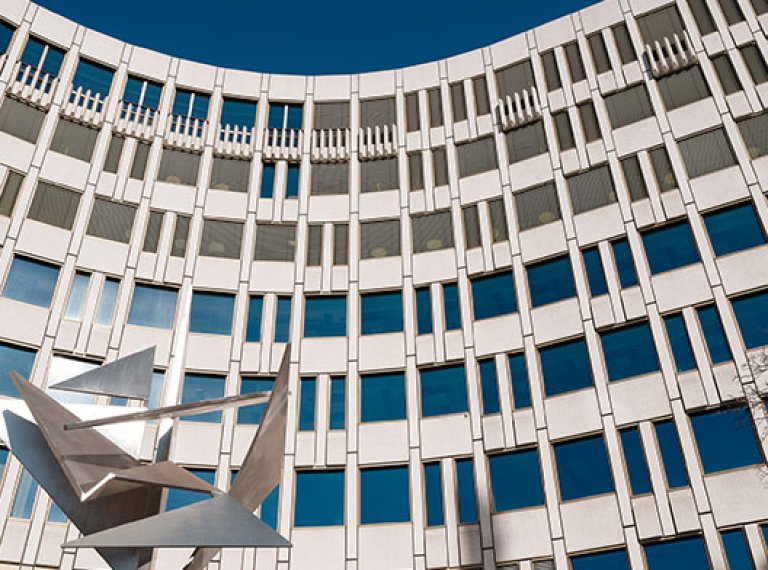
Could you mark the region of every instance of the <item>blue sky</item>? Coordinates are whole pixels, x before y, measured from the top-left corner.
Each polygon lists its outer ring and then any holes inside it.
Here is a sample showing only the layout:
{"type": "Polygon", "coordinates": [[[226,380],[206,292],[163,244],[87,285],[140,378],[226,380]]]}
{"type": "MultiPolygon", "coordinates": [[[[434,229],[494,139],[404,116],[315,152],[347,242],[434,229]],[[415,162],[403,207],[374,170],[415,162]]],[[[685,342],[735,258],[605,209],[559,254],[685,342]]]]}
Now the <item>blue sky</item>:
{"type": "Polygon", "coordinates": [[[304,74],[350,73],[400,67],[445,57],[486,45],[592,4],[596,0],[491,0],[458,2],[454,0],[390,0],[381,2],[338,0],[329,2],[297,0],[272,2],[236,0],[132,0],[127,3],[98,0],[37,0],[40,4],[82,24],[123,40],[177,56],[228,67],[261,71],[304,74]]]}

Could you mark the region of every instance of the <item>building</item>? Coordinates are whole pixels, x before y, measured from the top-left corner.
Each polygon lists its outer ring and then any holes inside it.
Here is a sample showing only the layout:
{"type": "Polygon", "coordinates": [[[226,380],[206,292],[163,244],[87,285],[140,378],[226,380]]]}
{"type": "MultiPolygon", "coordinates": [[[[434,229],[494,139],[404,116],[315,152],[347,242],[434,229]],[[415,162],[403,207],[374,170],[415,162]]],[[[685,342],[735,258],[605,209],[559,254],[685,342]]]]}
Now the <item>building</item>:
{"type": "MultiPolygon", "coordinates": [[[[768,341],[768,71],[767,0],[609,0],[486,48],[422,66],[350,76],[295,77],[218,69],[133,47],[77,25],[24,0],[2,0],[0,19],[0,395],[14,398],[7,372],[14,368],[42,387],[149,345],[157,345],[154,405],[268,389],[287,339],[292,339],[292,398],[283,481],[259,512],[295,545],[291,551],[224,551],[219,568],[330,570],[513,568],[521,570],[612,568],[767,568],[768,496],[765,352],[768,341]]],[[[7,451],[2,451],[0,568],[103,568],[97,556],[58,548],[75,531],[7,451]]],[[[147,424],[138,454],[148,460],[157,449],[225,489],[257,426],[261,409],[253,407],[177,421],[169,432],[147,424]]],[[[186,553],[160,551],[156,568],[181,568],[186,553]]],[[[171,491],[170,508],[196,498],[171,491]]]]}

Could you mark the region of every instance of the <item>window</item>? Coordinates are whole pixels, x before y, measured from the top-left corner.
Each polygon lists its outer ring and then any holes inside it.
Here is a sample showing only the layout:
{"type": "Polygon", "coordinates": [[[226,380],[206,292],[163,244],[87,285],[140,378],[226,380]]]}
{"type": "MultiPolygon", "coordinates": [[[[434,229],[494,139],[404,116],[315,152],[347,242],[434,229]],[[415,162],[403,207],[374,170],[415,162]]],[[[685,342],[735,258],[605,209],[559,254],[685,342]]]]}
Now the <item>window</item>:
{"type": "Polygon", "coordinates": [[[478,522],[477,507],[474,473],[473,458],[464,458],[455,460],[458,495],[458,511],[460,524],[470,524],[478,522]]]}
{"type": "Polygon", "coordinates": [[[602,434],[585,438],[553,444],[561,500],[566,501],[614,492],[614,486],[607,454],[602,434]]]}
{"type": "MultiPolygon", "coordinates": [[[[219,376],[199,374],[185,374],[182,391],[181,402],[182,404],[223,397],[225,394],[225,377],[219,376]]],[[[184,421],[217,423],[221,422],[221,411],[214,411],[184,417],[184,421]]]]}
{"type": "Polygon", "coordinates": [[[768,344],[768,329],[764,326],[768,317],[768,293],[762,291],[753,294],[742,296],[732,300],[732,307],[745,345],[747,349],[754,348],[768,344]]]}
{"type": "MultiPolygon", "coordinates": [[[[113,71],[103,66],[85,59],[81,59],[78,63],[72,83],[72,91],[82,89],[83,94],[90,90],[93,95],[99,94],[104,99],[109,95],[113,77],[113,71]]],[[[69,99],[76,102],[74,92],[69,99]]]]}
{"type": "Polygon", "coordinates": [[[719,256],[763,245],[766,241],[762,227],[750,202],[715,211],[704,215],[703,219],[716,256],[719,256]]]}
{"type": "Polygon", "coordinates": [[[344,471],[339,470],[297,471],[296,476],[296,489],[294,505],[294,526],[299,527],[334,526],[340,526],[344,524],[345,501],[344,486],[344,471]]]}
{"type": "Polygon", "coordinates": [[[401,291],[391,292],[370,293],[361,295],[361,335],[377,334],[403,331],[403,318],[402,295],[401,291]]]}
{"type": "Polygon", "coordinates": [[[379,125],[381,127],[386,126],[391,127],[396,124],[396,110],[395,97],[384,98],[362,101],[360,102],[361,112],[361,128],[371,127],[372,129],[379,125]]]}
{"type": "Polygon", "coordinates": [[[621,61],[621,63],[625,65],[637,60],[637,55],[634,49],[631,37],[628,31],[626,24],[623,23],[613,26],[612,30],[621,61]]]}
{"type": "Polygon", "coordinates": [[[302,124],[303,106],[300,104],[293,104],[278,102],[270,102],[268,116],[268,129],[302,129],[302,124]]]}
{"type": "Polygon", "coordinates": [[[262,175],[260,187],[260,197],[265,198],[274,198],[274,186],[276,169],[276,165],[273,163],[263,163],[262,168],[262,175]]]}
{"type": "Polygon", "coordinates": [[[499,97],[503,99],[509,96],[514,99],[515,94],[523,90],[529,90],[535,83],[532,66],[530,60],[524,60],[500,70],[496,71],[496,77],[499,97]]]}
{"type": "Polygon", "coordinates": [[[300,173],[300,166],[295,164],[289,164],[287,168],[285,198],[288,199],[297,198],[299,193],[300,173]]]}
{"type": "Polygon", "coordinates": [[[35,144],[38,138],[45,116],[45,112],[10,98],[6,97],[0,107],[0,130],[22,140],[35,144]]]}
{"type": "Polygon", "coordinates": [[[310,193],[313,195],[330,195],[347,194],[349,189],[349,184],[348,180],[349,172],[349,166],[347,162],[341,163],[331,163],[313,164],[311,171],[311,184],[310,193]]]}
{"type": "Polygon", "coordinates": [[[279,483],[262,502],[259,508],[259,515],[263,522],[264,522],[276,531],[277,527],[280,488],[279,483]]]}
{"type": "Polygon", "coordinates": [[[646,321],[606,332],[600,334],[609,380],[614,381],[652,373],[659,370],[659,363],[650,327],[646,321]]]}
{"type": "Polygon", "coordinates": [[[454,247],[453,229],[451,217],[451,213],[446,211],[431,214],[412,217],[413,243],[414,253],[421,253],[454,247]]]}
{"type": "Polygon", "coordinates": [[[162,152],[160,165],[157,180],[163,182],[193,186],[196,185],[201,155],[165,148],[162,152]]]}
{"type": "Polygon", "coordinates": [[[106,278],[102,289],[95,320],[97,325],[110,326],[113,321],[114,314],[120,282],[117,278],[106,278]]]}
{"type": "Polygon", "coordinates": [[[466,243],[467,249],[481,247],[482,243],[481,236],[480,223],[478,209],[477,205],[470,205],[462,208],[466,243]]]}
{"type": "Polygon", "coordinates": [[[157,253],[164,215],[162,212],[154,211],[150,211],[147,222],[142,249],[143,252],[152,253],[157,253]]]}
{"type": "Polygon", "coordinates": [[[712,96],[709,88],[699,66],[694,66],[663,77],[658,80],[659,87],[663,101],[667,110],[672,110],[712,96]]]}
{"type": "Polygon", "coordinates": [[[458,82],[450,85],[450,95],[452,111],[453,121],[458,122],[466,120],[467,116],[466,102],[464,92],[464,86],[462,82],[458,82]]]}
{"type": "Polygon", "coordinates": [[[400,241],[400,220],[381,220],[383,221],[364,222],[360,224],[361,238],[361,259],[379,258],[400,255],[401,250],[400,241]]]}
{"type": "Polygon", "coordinates": [[[249,187],[251,162],[246,160],[220,157],[214,157],[212,170],[209,187],[216,190],[238,192],[247,192],[249,187]]]}
{"type": "Polygon", "coordinates": [[[768,2],[765,0],[751,0],[751,4],[754,9],[756,14],[761,15],[768,12],[768,2]]]}
{"type": "Polygon", "coordinates": [[[665,570],[685,567],[703,569],[711,568],[702,538],[698,536],[682,538],[646,545],[644,546],[645,556],[649,570],[665,570]]]}
{"type": "Polygon", "coordinates": [[[172,329],[176,311],[177,297],[177,291],[169,288],[146,285],[137,283],[134,288],[130,311],[127,324],[166,329],[172,329]]]}
{"type": "Polygon", "coordinates": [[[521,409],[530,408],[531,404],[529,383],[526,363],[524,354],[509,354],[508,361],[513,394],[513,405],[515,409],[521,409]]]}
{"type": "Polygon", "coordinates": [[[650,151],[649,154],[657,183],[661,192],[665,192],[678,187],[678,185],[666,147],[660,147],[650,151]]]}
{"type": "Polygon", "coordinates": [[[498,165],[496,154],[495,141],[493,137],[485,137],[472,142],[464,143],[457,145],[459,173],[459,177],[465,177],[497,169],[498,165]]]}
{"type": "Polygon", "coordinates": [[[552,396],[593,386],[593,377],[586,344],[584,339],[577,339],[539,349],[539,353],[541,364],[545,395],[552,396]]]}
{"type": "Polygon", "coordinates": [[[676,428],[673,419],[656,422],[654,426],[657,440],[661,454],[667,486],[671,489],[688,486],[689,481],[676,428]]]}
{"type": "Polygon", "coordinates": [[[203,230],[200,248],[200,255],[205,256],[240,260],[243,223],[207,219],[203,221],[203,230]]]}
{"type": "Polygon", "coordinates": [[[554,183],[550,183],[515,194],[514,197],[520,230],[523,231],[561,219],[561,214],[557,194],[554,183]]]}
{"type": "Polygon", "coordinates": [[[57,282],[59,273],[58,267],[34,260],[20,257],[14,257],[1,295],[6,298],[46,308],[50,307],[57,282]]]}
{"type": "Polygon", "coordinates": [[[15,31],[14,27],[4,21],[0,21],[0,54],[6,53],[9,47],[15,31]]]}
{"type": "Polygon", "coordinates": [[[485,76],[480,76],[473,79],[472,82],[475,100],[476,111],[478,116],[489,114],[491,110],[490,107],[490,100],[489,98],[487,81],[485,76]]]}
{"type": "Polygon", "coordinates": [[[678,373],[682,373],[687,371],[696,369],[696,364],[690,340],[682,314],[678,314],[664,316],[664,323],[678,373]]]}
{"type": "Polygon", "coordinates": [[[586,74],[578,43],[574,41],[565,45],[564,48],[565,53],[571,78],[574,83],[586,79],[586,74]]]}
{"type": "MultiPolygon", "coordinates": [[[[228,125],[231,127],[238,127],[249,132],[256,123],[257,107],[257,103],[254,101],[224,97],[222,107],[221,117],[219,121],[221,125],[228,125]]],[[[224,137],[225,133],[220,133],[220,137],[224,137]]]]}
{"type": "Polygon", "coordinates": [[[17,371],[23,377],[29,379],[35,362],[36,355],[36,351],[31,349],[0,343],[0,394],[16,398],[18,398],[19,394],[10,379],[9,373],[13,370],[17,371]]]}
{"type": "Polygon", "coordinates": [[[136,212],[136,207],[99,198],[95,198],[86,234],[95,237],[127,244],[130,240],[136,212]]]}
{"type": "Polygon", "coordinates": [[[187,242],[191,217],[183,215],[177,215],[174,230],[173,240],[171,250],[171,257],[184,257],[186,253],[187,242]]]}
{"type": "Polygon", "coordinates": [[[711,58],[714,67],[718,78],[725,94],[728,95],[744,90],[739,78],[727,53],[722,54],[711,58]]]}
{"type": "Polygon", "coordinates": [[[553,114],[553,118],[560,151],[563,152],[575,148],[575,142],[573,133],[567,111],[563,111],[558,113],[553,114]]]}
{"type": "Polygon", "coordinates": [[[456,330],[461,328],[461,318],[458,288],[457,283],[443,284],[443,303],[445,327],[446,331],[456,330]]]}
{"type": "Polygon", "coordinates": [[[544,506],[544,496],[541,479],[541,472],[538,454],[536,449],[525,450],[488,456],[488,460],[491,485],[493,512],[501,512],[539,506],[544,506]],[[509,483],[514,480],[514,484],[509,483]]]}
{"type": "Polygon", "coordinates": [[[703,469],[705,474],[711,474],[742,467],[760,464],[764,461],[757,441],[749,411],[746,407],[738,407],[713,410],[697,414],[691,416],[691,422],[703,469]]]}
{"type": "Polygon", "coordinates": [[[751,158],[757,158],[768,154],[768,113],[763,114],[743,119],[736,121],[751,158]]]}
{"type": "Polygon", "coordinates": [[[697,308],[697,314],[712,364],[718,364],[724,362],[732,361],[732,356],[718,312],[715,305],[710,305],[697,308]]]}
{"type": "Polygon", "coordinates": [[[123,137],[113,134],[111,137],[103,168],[104,171],[110,173],[117,173],[118,168],[124,145],[125,140],[123,137]]]}
{"type": "MultiPolygon", "coordinates": [[[[237,424],[258,424],[260,423],[267,405],[266,402],[238,407],[237,410],[237,424]]],[[[269,392],[273,389],[274,379],[270,378],[246,377],[242,377],[240,384],[240,394],[251,394],[261,392],[269,392]]]]}
{"type": "Polygon", "coordinates": [[[768,81],[768,67],[760,50],[755,44],[750,44],[739,49],[752,79],[754,83],[758,85],[768,81]]]}
{"type": "Polygon", "coordinates": [[[542,54],[542,62],[544,70],[546,83],[548,91],[553,91],[561,88],[562,86],[561,78],[559,72],[556,61],[554,51],[550,50],[542,54]]]}
{"type": "Polygon", "coordinates": [[[390,467],[360,469],[360,524],[393,523],[410,521],[410,496],[408,466],[394,466],[390,467]]]}
{"type": "Polygon", "coordinates": [[[363,161],[360,166],[361,174],[361,192],[375,192],[395,189],[399,187],[398,166],[398,160],[396,157],[373,160],[363,161]]]}
{"type": "Polygon", "coordinates": [[[654,275],[696,263],[700,261],[699,256],[690,227],[687,221],[680,221],[641,234],[643,243],[650,268],[651,274],[654,275]]]}
{"type": "Polygon", "coordinates": [[[61,118],[59,121],[51,142],[50,149],[68,156],[88,162],[91,160],[98,135],[98,130],[61,118]]]}
{"type": "Polygon", "coordinates": [[[77,271],[75,275],[70,291],[69,299],[67,305],[65,313],[65,318],[79,321],[81,320],[87,292],[90,281],[90,274],[77,271]]]}
{"type": "Polygon", "coordinates": [[[477,278],[471,280],[474,313],[475,320],[480,320],[517,312],[517,306],[515,294],[515,288],[512,273],[505,272],[477,278]]]}
{"type": "Polygon", "coordinates": [[[421,152],[416,152],[408,155],[409,191],[423,190],[424,188],[423,158],[421,152]]]}
{"type": "Polygon", "coordinates": [[[150,148],[149,144],[142,142],[138,142],[135,151],[129,175],[130,179],[143,180],[145,175],[148,159],[150,148]]]}
{"type": "Polygon", "coordinates": [[[532,303],[532,307],[539,307],[576,296],[575,286],[569,256],[566,255],[529,265],[526,269],[532,303]]]}
{"type": "MultiPolygon", "coordinates": [[[[165,510],[170,511],[184,507],[210,498],[210,494],[204,492],[192,491],[174,488],[169,488],[165,510]]],[[[202,479],[212,485],[215,483],[216,470],[210,469],[188,468],[187,470],[192,474],[202,479]]]]}
{"type": "Polygon", "coordinates": [[[600,74],[611,70],[611,65],[606,45],[602,33],[598,32],[587,37],[590,49],[597,73],[600,74]]]}
{"type": "Polygon", "coordinates": [[[293,261],[295,256],[296,234],[296,226],[287,224],[278,225],[276,224],[258,224],[256,234],[256,243],[254,253],[254,261],[284,261],[288,262],[293,261]]]}
{"type": "Polygon", "coordinates": [[[277,301],[274,334],[274,342],[279,343],[283,343],[288,341],[290,334],[291,300],[291,298],[286,296],[278,296],[277,301]]]}
{"type": "Polygon", "coordinates": [[[425,499],[426,509],[426,527],[440,526],[444,525],[443,495],[441,467],[439,462],[424,464],[425,499]]]}
{"type": "Polygon", "coordinates": [[[566,177],[566,181],[574,214],[578,214],[599,208],[617,202],[616,192],[610,170],[606,164],[584,172],[566,177]]]}
{"type": "Polygon", "coordinates": [[[304,336],[308,338],[342,336],[346,336],[347,332],[346,321],[346,296],[323,296],[321,297],[307,297],[305,301],[305,311],[304,336]]]}
{"type": "Polygon", "coordinates": [[[630,197],[633,202],[648,198],[648,191],[637,156],[630,156],[620,161],[627,187],[629,191],[630,197]]]}
{"type": "Polygon", "coordinates": [[[417,334],[430,334],[433,332],[431,298],[430,288],[428,286],[424,287],[416,288],[416,306],[417,328],[417,334]]]}
{"type": "Polygon", "coordinates": [[[483,414],[495,414],[500,412],[497,376],[495,359],[489,358],[478,362],[481,385],[483,414]]]}
{"type": "Polygon", "coordinates": [[[406,407],[405,378],[403,373],[388,373],[372,375],[362,375],[360,379],[361,397],[360,405],[361,409],[360,418],[363,423],[372,422],[402,420],[406,419],[406,407]]]}
{"type": "Polygon", "coordinates": [[[414,92],[415,93],[409,93],[405,95],[406,119],[406,126],[407,132],[414,132],[420,130],[419,100],[418,93],[414,92]]]}
{"type": "Polygon", "coordinates": [[[608,290],[599,250],[598,246],[594,246],[582,251],[582,256],[587,276],[588,283],[591,296],[597,296],[607,294],[608,290]]]}
{"type": "Polygon", "coordinates": [[[79,204],[80,193],[44,182],[39,182],[27,214],[27,218],[68,230],[72,229],[79,204]]]}
{"type": "Polygon", "coordinates": [[[585,137],[587,143],[601,139],[601,132],[593,102],[587,102],[578,105],[578,109],[585,137]]]}
{"type": "Polygon", "coordinates": [[[501,198],[488,201],[490,221],[493,243],[505,241],[509,238],[509,233],[504,202],[505,201],[501,198]]]}
{"type": "Polygon", "coordinates": [[[261,333],[263,306],[263,297],[260,295],[251,295],[249,299],[246,329],[246,342],[259,342],[261,339],[261,333]]]}
{"type": "Polygon", "coordinates": [[[717,30],[712,15],[708,6],[706,0],[689,0],[689,4],[695,20],[701,34],[702,35],[706,35],[717,30]]]}
{"type": "Polygon", "coordinates": [[[182,89],[177,89],[175,95],[172,110],[172,114],[184,117],[189,117],[201,121],[205,121],[208,115],[209,95],[188,90],[182,89]]]}
{"type": "Polygon", "coordinates": [[[630,482],[632,495],[640,495],[652,492],[650,476],[646,458],[644,453],[639,431],[637,427],[626,428],[620,431],[620,437],[630,482]]]}
{"type": "Polygon", "coordinates": [[[217,293],[197,291],[193,293],[190,318],[190,333],[197,333],[227,335],[231,334],[232,323],[235,300],[235,296],[230,294],[217,293]]]}
{"type": "Polygon", "coordinates": [[[0,216],[10,217],[12,215],[18,196],[22,184],[24,180],[24,175],[12,171],[8,171],[7,175],[0,194],[0,216]]]}
{"type": "Polygon", "coordinates": [[[613,128],[617,129],[639,121],[649,117],[653,116],[653,111],[647,90],[644,84],[640,84],[606,96],[605,102],[610,121],[613,128]]]}
{"type": "Polygon", "coordinates": [[[347,129],[350,125],[350,107],[348,102],[316,102],[314,106],[314,129],[347,129]]]}
{"type": "Polygon", "coordinates": [[[31,519],[35,505],[38,489],[38,485],[36,481],[26,469],[22,468],[21,474],[19,478],[13,503],[10,516],[19,519],[31,519]]]}
{"type": "Polygon", "coordinates": [[[308,227],[307,248],[307,267],[316,267],[322,265],[322,259],[323,239],[322,235],[323,231],[323,227],[320,225],[311,225],[308,227]]]}
{"type": "Polygon", "coordinates": [[[145,79],[140,77],[129,75],[126,84],[122,99],[124,104],[131,104],[134,106],[140,106],[151,109],[158,109],[162,90],[162,85],[145,79]]]}
{"type": "Polygon", "coordinates": [[[508,131],[505,136],[510,165],[545,153],[549,150],[542,120],[539,120],[508,131]]]}
{"type": "Polygon", "coordinates": [[[756,567],[750,554],[742,528],[735,528],[719,532],[723,544],[729,568],[733,570],[750,570],[756,567]]]}
{"type": "Polygon", "coordinates": [[[317,398],[317,382],[315,378],[301,378],[299,384],[299,390],[300,394],[299,407],[298,427],[299,431],[315,431],[316,406],[317,398]]]}
{"type": "Polygon", "coordinates": [[[658,39],[661,43],[665,37],[675,34],[682,36],[685,28],[681,17],[679,11],[676,6],[672,5],[646,14],[638,18],[638,23],[644,43],[651,43],[658,39]]]}
{"type": "Polygon", "coordinates": [[[467,408],[466,383],[464,366],[461,364],[420,370],[421,400],[422,418],[466,412],[467,408]]]}
{"type": "Polygon", "coordinates": [[[724,130],[720,128],[706,133],[687,138],[678,143],[689,176],[693,178],[714,172],[736,164],[736,159],[724,130]]]}
{"type": "Polygon", "coordinates": [[[449,177],[447,161],[447,156],[445,147],[442,147],[433,149],[432,153],[434,181],[435,186],[444,186],[449,184],[449,177]]]}
{"type": "Polygon", "coordinates": [[[628,557],[626,551],[622,549],[616,550],[586,554],[571,557],[570,560],[572,570],[629,570],[630,568],[628,557]]]}
{"type": "Polygon", "coordinates": [[[430,118],[430,127],[435,127],[442,126],[443,122],[442,102],[441,99],[440,88],[436,88],[427,90],[427,99],[430,118]]]}
{"type": "Polygon", "coordinates": [[[346,378],[337,376],[330,379],[330,400],[329,423],[329,430],[341,430],[345,429],[346,407],[346,378]]]}

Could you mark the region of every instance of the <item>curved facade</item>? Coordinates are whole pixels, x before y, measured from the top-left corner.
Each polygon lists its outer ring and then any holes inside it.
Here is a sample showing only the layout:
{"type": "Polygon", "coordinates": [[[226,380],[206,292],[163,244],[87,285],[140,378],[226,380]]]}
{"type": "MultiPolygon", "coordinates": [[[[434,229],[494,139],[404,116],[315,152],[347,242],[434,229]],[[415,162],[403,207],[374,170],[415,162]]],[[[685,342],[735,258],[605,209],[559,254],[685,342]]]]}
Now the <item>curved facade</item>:
{"type": "MultiPolygon", "coordinates": [[[[47,388],[90,366],[157,345],[152,406],[268,389],[287,341],[292,340],[291,398],[283,481],[259,512],[295,545],[290,551],[225,550],[216,567],[258,569],[634,568],[765,568],[768,507],[764,348],[768,343],[768,113],[768,4],[763,0],[609,0],[479,51],[402,70],[347,76],[295,77],[213,68],[122,44],[22,0],[3,0],[0,17],[0,393],[9,407],[16,395],[6,373],[13,369],[47,388]]],[[[77,533],[8,452],[2,451],[0,568],[103,568],[96,554],[61,550],[58,545],[77,533]]],[[[226,489],[257,427],[261,409],[252,407],[145,426],[133,447],[141,459],[163,454],[226,489]]],[[[182,567],[187,552],[160,551],[155,568],[182,567]]],[[[103,398],[73,402],[84,405],[137,405],[103,398]]],[[[196,498],[171,491],[168,509],[196,498]]]]}

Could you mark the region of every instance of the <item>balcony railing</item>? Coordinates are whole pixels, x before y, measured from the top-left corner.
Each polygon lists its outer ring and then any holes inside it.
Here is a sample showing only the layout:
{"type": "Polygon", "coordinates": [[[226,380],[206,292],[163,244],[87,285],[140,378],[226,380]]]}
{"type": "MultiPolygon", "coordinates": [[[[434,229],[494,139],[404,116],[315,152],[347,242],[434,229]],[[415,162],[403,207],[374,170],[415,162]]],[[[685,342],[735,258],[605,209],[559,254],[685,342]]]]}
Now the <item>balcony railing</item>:
{"type": "Polygon", "coordinates": [[[208,126],[208,121],[193,117],[171,114],[166,127],[165,140],[168,145],[187,150],[201,151],[203,147],[208,126]]]}
{"type": "Polygon", "coordinates": [[[541,108],[536,88],[533,86],[528,90],[524,89],[506,97],[498,101],[498,110],[500,126],[503,131],[508,131],[534,121],[541,117],[541,108]]]}
{"type": "Polygon", "coordinates": [[[248,128],[243,126],[226,124],[224,125],[219,125],[217,138],[215,144],[215,150],[217,154],[243,158],[249,158],[253,155],[256,136],[256,132],[255,127],[248,128]]]}
{"type": "Polygon", "coordinates": [[[263,152],[265,160],[286,160],[290,162],[300,162],[303,139],[303,130],[299,129],[271,129],[267,128],[264,133],[263,152]]]}
{"type": "Polygon", "coordinates": [[[154,134],[154,128],[157,110],[152,108],[146,107],[136,104],[123,101],[120,104],[120,112],[115,124],[115,130],[126,135],[135,137],[146,140],[150,140],[154,134]]]}
{"type": "Polygon", "coordinates": [[[9,87],[9,93],[17,98],[40,108],[46,109],[50,106],[58,81],[58,77],[52,76],[41,69],[19,61],[15,66],[13,79],[9,87]]]}
{"type": "Polygon", "coordinates": [[[314,129],[312,132],[311,161],[318,163],[328,163],[345,161],[349,159],[350,153],[350,129],[314,129]]]}
{"type": "Polygon", "coordinates": [[[81,86],[71,91],[70,96],[63,106],[62,110],[62,114],[78,122],[85,123],[94,126],[100,125],[103,121],[107,98],[98,93],[92,93],[90,89],[84,90],[81,86]]]}
{"type": "Polygon", "coordinates": [[[391,157],[397,155],[397,128],[395,124],[390,125],[377,125],[374,127],[364,127],[359,129],[358,139],[359,147],[359,156],[361,160],[391,157]]]}
{"type": "Polygon", "coordinates": [[[651,44],[646,44],[645,51],[652,75],[657,78],[670,74],[695,64],[699,60],[692,46],[689,34],[684,30],[681,35],[676,33],[671,36],[667,36],[655,41],[651,44]]]}

